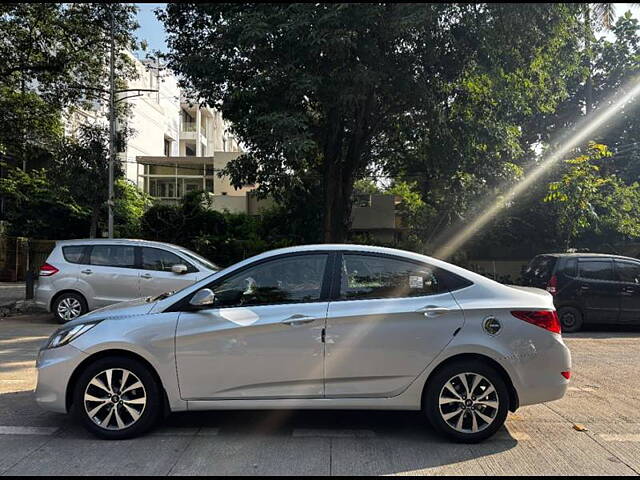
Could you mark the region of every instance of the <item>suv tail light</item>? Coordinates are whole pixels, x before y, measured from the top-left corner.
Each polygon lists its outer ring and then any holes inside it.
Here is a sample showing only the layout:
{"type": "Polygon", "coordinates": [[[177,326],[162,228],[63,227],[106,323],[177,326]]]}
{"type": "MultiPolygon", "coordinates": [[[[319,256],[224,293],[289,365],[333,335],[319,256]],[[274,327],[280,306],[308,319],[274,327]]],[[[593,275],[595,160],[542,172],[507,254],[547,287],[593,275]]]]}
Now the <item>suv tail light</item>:
{"type": "Polygon", "coordinates": [[[561,334],[561,325],[556,311],[543,310],[545,311],[512,311],[511,314],[515,317],[519,319],[545,329],[551,332],[561,334]]]}
{"type": "Polygon", "coordinates": [[[546,290],[554,296],[557,292],[557,276],[553,275],[549,280],[546,287],[546,290]]]}
{"type": "Polygon", "coordinates": [[[53,275],[58,272],[59,272],[59,269],[47,263],[44,263],[40,268],[39,275],[42,276],[49,276],[53,275]]]}

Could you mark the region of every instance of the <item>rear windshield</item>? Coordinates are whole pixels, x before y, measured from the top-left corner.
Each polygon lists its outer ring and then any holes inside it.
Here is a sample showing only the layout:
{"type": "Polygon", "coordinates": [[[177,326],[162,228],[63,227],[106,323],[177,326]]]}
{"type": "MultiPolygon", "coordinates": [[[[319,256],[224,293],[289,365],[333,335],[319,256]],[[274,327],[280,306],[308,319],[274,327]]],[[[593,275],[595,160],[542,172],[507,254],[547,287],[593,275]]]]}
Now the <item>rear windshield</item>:
{"type": "Polygon", "coordinates": [[[546,281],[550,279],[557,259],[551,256],[536,256],[530,263],[524,274],[528,277],[546,281]]]}

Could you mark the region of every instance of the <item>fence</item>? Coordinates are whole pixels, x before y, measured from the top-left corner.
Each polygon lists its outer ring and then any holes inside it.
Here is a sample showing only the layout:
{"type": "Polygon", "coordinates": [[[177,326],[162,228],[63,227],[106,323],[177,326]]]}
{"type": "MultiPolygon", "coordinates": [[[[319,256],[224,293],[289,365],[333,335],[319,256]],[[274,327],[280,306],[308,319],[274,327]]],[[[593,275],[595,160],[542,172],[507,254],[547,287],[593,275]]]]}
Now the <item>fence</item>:
{"type": "Polygon", "coordinates": [[[18,237],[0,236],[0,281],[8,281],[12,282],[25,280],[28,271],[37,271],[42,264],[45,263],[46,259],[55,246],[55,240],[48,240],[30,239],[22,237],[18,237]]]}

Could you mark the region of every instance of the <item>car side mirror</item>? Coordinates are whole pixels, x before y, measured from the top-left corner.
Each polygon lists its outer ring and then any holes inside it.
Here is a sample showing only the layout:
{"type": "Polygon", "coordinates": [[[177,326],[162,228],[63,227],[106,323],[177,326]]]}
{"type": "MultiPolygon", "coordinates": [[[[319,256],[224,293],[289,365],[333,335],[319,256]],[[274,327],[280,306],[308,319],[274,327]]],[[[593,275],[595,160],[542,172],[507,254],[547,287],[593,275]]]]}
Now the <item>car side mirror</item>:
{"type": "Polygon", "coordinates": [[[193,296],[188,303],[193,307],[200,308],[205,308],[214,304],[215,300],[215,293],[210,289],[206,288],[198,291],[193,296]]]}
{"type": "Polygon", "coordinates": [[[187,272],[187,266],[183,264],[176,264],[171,267],[171,271],[176,274],[183,274],[187,272]]]}

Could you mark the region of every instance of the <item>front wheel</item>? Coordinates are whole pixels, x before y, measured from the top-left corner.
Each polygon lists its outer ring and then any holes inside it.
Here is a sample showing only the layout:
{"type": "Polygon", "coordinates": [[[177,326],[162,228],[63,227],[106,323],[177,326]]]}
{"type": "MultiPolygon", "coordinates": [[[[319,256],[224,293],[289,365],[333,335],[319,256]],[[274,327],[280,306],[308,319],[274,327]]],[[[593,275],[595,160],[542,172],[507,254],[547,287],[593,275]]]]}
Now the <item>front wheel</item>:
{"type": "Polygon", "coordinates": [[[85,369],[80,376],[74,390],[73,406],[74,414],[87,430],[99,437],[113,440],[130,438],[140,435],[153,427],[160,417],[162,406],[161,389],[154,377],[146,366],[134,359],[123,357],[107,357],[98,360],[85,369]]]}
{"type": "Polygon", "coordinates": [[[424,410],[431,424],[438,432],[455,441],[465,443],[476,443],[493,435],[505,422],[509,404],[509,394],[504,381],[499,373],[491,367],[480,362],[462,361],[445,366],[430,380],[425,393],[424,410]]]}

